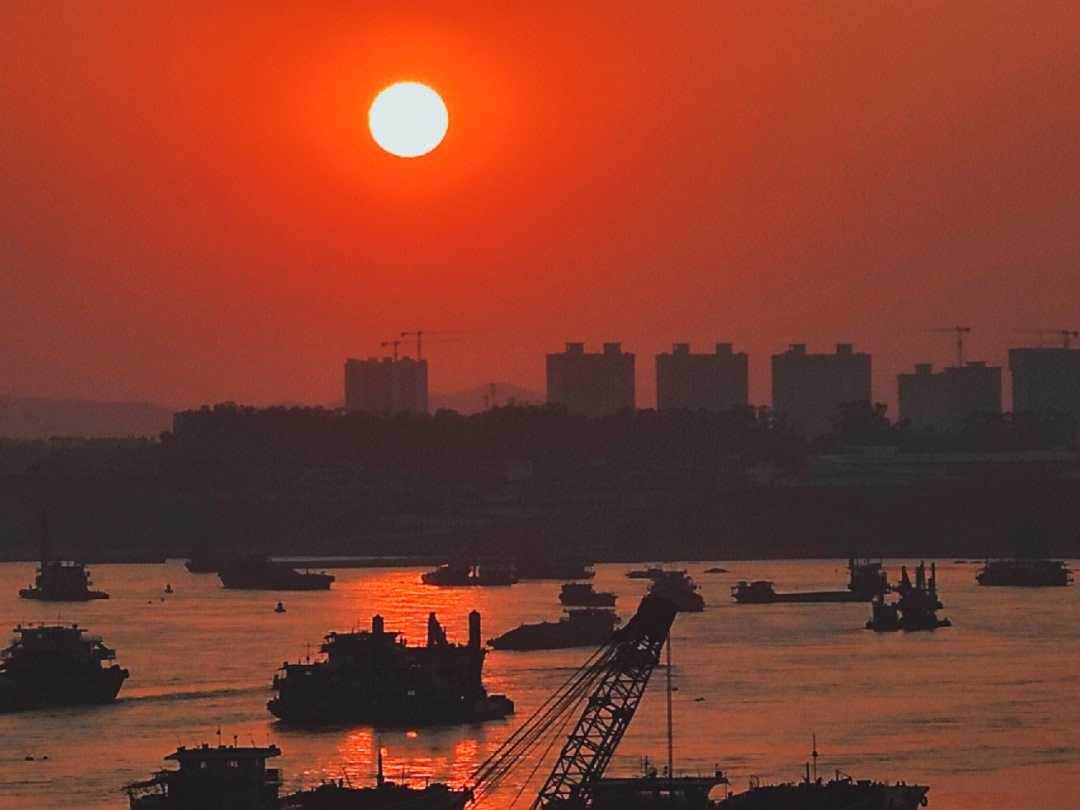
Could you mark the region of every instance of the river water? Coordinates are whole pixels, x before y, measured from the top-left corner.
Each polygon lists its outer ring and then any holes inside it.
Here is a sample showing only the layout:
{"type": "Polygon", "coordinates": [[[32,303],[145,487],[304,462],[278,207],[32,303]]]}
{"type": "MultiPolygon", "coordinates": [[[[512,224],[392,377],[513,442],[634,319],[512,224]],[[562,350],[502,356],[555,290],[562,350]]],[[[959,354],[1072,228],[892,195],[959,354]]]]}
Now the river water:
{"type": "MultiPolygon", "coordinates": [[[[847,579],[843,561],[684,563],[708,603],[704,613],[678,615],[672,632],[675,771],[710,774],[718,764],[741,791],[752,774],[767,782],[798,780],[816,734],[820,773],[928,784],[930,807],[966,810],[1080,807],[1080,586],[1031,590],[977,587],[977,565],[944,562],[938,566],[939,591],[952,627],[924,633],[876,634],[862,629],[870,610],[866,604],[736,606],[729,594],[736,579],[772,579],[780,590],[839,588],[847,579]],[[705,574],[711,564],[729,568],[731,573],[705,574]]],[[[230,742],[279,744],[284,754],[276,760],[288,791],[347,776],[355,786],[373,778],[376,745],[382,745],[388,777],[421,783],[428,778],[460,784],[592,651],[491,652],[484,665],[488,691],[505,693],[517,703],[517,718],[482,725],[394,731],[358,727],[307,733],[278,727],[265,707],[273,671],[284,661],[315,654],[324,633],[369,626],[375,612],[416,643],[424,640],[428,611],[436,611],[452,642],[466,640],[468,610],[482,611],[484,639],[526,622],[559,616],[557,582],[522,583],[508,588],[439,589],[419,584],[420,569],[339,570],[331,592],[279,594],[222,590],[216,576],[188,574],[178,561],[161,566],[93,566],[95,585],[112,593],[109,601],[61,605],[20,600],[16,591],[33,580],[34,565],[0,563],[0,621],[11,627],[20,622],[78,622],[112,646],[131,674],[113,706],[0,715],[0,808],[60,808],[82,810],[127,807],[123,784],[148,777],[179,744],[230,742]],[[288,612],[271,611],[280,597],[288,612]]],[[[663,670],[658,669],[608,773],[637,774],[643,757],[666,761],[666,711],[663,670]]],[[[616,590],[623,618],[632,613],[648,582],[626,578],[627,565],[602,565],[594,581],[599,590],[616,590]]],[[[541,766],[528,784],[530,765],[485,805],[496,808],[527,807],[547,769],[541,766]]],[[[899,576],[899,561],[885,561],[892,580],[899,576]]]]}

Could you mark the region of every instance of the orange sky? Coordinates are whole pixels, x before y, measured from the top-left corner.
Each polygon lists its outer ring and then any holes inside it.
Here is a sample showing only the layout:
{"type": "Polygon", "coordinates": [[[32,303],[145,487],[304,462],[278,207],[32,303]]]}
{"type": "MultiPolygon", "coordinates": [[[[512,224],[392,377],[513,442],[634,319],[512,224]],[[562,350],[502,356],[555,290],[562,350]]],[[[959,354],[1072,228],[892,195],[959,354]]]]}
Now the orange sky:
{"type": "Polygon", "coordinates": [[[1004,363],[1006,347],[1041,340],[1016,329],[1080,327],[1080,9],[1070,2],[681,3],[628,2],[468,3],[410,2],[233,3],[10,2],[0,6],[3,141],[0,210],[0,394],[150,400],[183,407],[227,399],[259,404],[340,399],[344,358],[379,354],[378,342],[414,328],[457,332],[427,349],[433,390],[455,390],[498,379],[543,391],[543,354],[571,341],[619,341],[637,354],[639,402],[653,404],[653,355],[679,340],[703,349],[723,340],[751,353],[752,400],[768,402],[768,355],[795,341],[823,350],[842,340],[874,353],[875,396],[895,402],[895,374],[919,361],[951,361],[953,343],[925,327],[971,324],[969,357],[1004,363]],[[448,138],[428,157],[407,161],[381,153],[366,131],[366,107],[381,88],[398,78],[425,81],[442,93],[451,114],[448,138]]]}

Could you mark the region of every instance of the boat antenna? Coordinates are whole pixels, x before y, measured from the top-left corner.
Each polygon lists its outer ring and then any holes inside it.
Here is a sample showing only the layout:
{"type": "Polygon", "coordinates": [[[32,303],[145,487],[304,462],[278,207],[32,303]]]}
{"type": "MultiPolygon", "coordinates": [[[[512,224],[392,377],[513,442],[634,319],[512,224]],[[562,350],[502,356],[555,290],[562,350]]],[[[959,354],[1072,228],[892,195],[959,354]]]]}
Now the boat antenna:
{"type": "Polygon", "coordinates": [[[219,748],[221,745],[221,737],[222,733],[221,726],[219,725],[216,732],[218,741],[219,748]]]}
{"type": "Polygon", "coordinates": [[[816,733],[812,735],[812,748],[813,770],[814,781],[816,782],[818,778],[817,761],[819,755],[816,746],[816,733]]]}
{"type": "Polygon", "coordinates": [[[377,747],[377,768],[376,783],[377,787],[381,787],[384,783],[383,756],[381,742],[377,737],[376,743],[377,747]]]}
{"type": "Polygon", "coordinates": [[[666,688],[667,710],[667,729],[669,797],[671,796],[673,773],[673,724],[672,701],[672,675],[671,652],[671,635],[669,632],[666,647],[666,688]]]}

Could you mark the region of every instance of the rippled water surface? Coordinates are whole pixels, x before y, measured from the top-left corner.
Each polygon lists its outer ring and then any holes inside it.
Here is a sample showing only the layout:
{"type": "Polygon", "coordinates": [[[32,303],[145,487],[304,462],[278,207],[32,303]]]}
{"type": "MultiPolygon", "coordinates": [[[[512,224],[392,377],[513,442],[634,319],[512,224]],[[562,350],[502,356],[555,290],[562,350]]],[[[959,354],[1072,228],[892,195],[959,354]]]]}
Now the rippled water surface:
{"type": "MultiPolygon", "coordinates": [[[[685,564],[708,602],[704,614],[680,614],[672,632],[676,771],[709,773],[718,763],[741,791],[752,773],[770,782],[798,779],[816,733],[822,772],[930,784],[930,808],[966,809],[1080,807],[1080,586],[1034,590],[977,587],[977,565],[947,562],[938,567],[939,589],[951,627],[928,633],[878,635],[862,629],[870,608],[863,604],[739,606],[731,601],[729,589],[736,579],[772,579],[779,590],[841,587],[847,576],[841,561],[717,563],[732,573],[704,574],[713,563],[685,564]]],[[[419,570],[336,570],[337,581],[330,593],[225,592],[214,575],[189,575],[178,562],[160,566],[94,566],[95,584],[113,595],[109,601],[63,605],[21,601],[16,591],[34,578],[31,564],[0,564],[0,623],[64,620],[101,635],[131,673],[116,705],[0,716],[0,808],[126,808],[123,784],[149,776],[178,745],[222,740],[279,744],[284,754],[277,761],[289,791],[347,775],[354,785],[371,780],[377,743],[384,748],[388,776],[421,782],[428,778],[460,783],[591,651],[490,652],[484,668],[487,687],[515,699],[519,714],[504,722],[411,731],[376,731],[363,727],[304,733],[277,727],[265,707],[274,670],[285,660],[314,655],[325,632],[369,626],[375,612],[413,641],[423,641],[428,611],[436,611],[452,641],[465,641],[468,610],[481,610],[485,639],[525,622],[558,617],[558,582],[523,583],[506,589],[436,589],[419,584],[419,570]],[[271,611],[280,597],[288,612],[271,611]]],[[[613,764],[612,772],[636,773],[642,757],[667,758],[663,671],[658,670],[613,764]]],[[[597,588],[617,591],[621,616],[632,614],[647,582],[625,578],[626,565],[598,566],[597,588]]],[[[487,805],[509,808],[531,766],[487,805]]],[[[527,807],[536,789],[527,785],[516,807],[527,807]]],[[[899,575],[899,562],[887,561],[891,576],[899,575]]]]}

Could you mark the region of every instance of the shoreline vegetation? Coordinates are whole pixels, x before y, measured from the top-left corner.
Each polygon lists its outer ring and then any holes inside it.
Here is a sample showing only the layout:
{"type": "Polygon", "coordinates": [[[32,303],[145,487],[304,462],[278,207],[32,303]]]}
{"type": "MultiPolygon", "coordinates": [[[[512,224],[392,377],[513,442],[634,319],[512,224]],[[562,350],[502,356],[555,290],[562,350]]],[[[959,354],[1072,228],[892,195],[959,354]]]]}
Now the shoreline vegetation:
{"type": "Polygon", "coordinates": [[[845,558],[853,548],[861,556],[892,558],[1080,557],[1080,452],[1071,420],[1054,413],[982,415],[957,434],[914,433],[885,419],[879,408],[853,406],[838,414],[833,432],[809,442],[799,438],[762,408],[725,413],[633,411],[602,418],[577,417],[550,406],[506,406],[466,417],[444,410],[433,415],[381,417],[313,408],[246,408],[227,404],[178,414],[173,430],[152,439],[0,440],[0,560],[39,560],[41,515],[46,513],[53,554],[92,563],[162,561],[203,550],[311,558],[338,557],[411,560],[420,565],[461,558],[509,560],[533,547],[580,553],[594,561],[845,558]]]}

